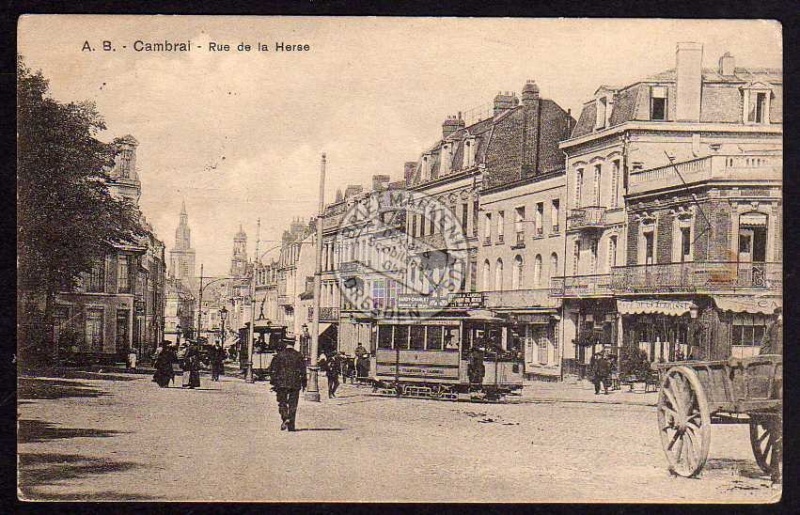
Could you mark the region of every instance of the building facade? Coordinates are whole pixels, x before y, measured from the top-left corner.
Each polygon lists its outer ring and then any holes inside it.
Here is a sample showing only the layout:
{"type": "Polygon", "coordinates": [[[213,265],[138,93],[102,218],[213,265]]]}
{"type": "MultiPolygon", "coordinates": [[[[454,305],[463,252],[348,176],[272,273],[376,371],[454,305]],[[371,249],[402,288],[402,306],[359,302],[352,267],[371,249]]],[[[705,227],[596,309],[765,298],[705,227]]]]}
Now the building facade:
{"type": "MultiPolygon", "coordinates": [[[[685,344],[690,337],[675,330],[639,337],[627,331],[624,318],[638,314],[655,314],[667,316],[692,316],[689,303],[629,304],[627,285],[638,272],[620,272],[616,267],[670,265],[687,260],[738,261],[735,238],[725,236],[727,229],[712,222],[731,224],[716,216],[712,200],[695,195],[728,195],[713,185],[725,180],[742,181],[748,174],[739,164],[725,165],[725,154],[732,164],[760,158],[780,150],[782,138],[782,80],[780,70],[746,69],[735,67],[734,58],[728,54],[721,57],[716,68],[703,68],[703,47],[695,43],[679,43],[676,50],[676,68],[624,87],[601,86],[585,105],[570,138],[560,145],[566,156],[567,186],[567,234],[564,276],[553,280],[553,293],[564,299],[564,357],[569,367],[580,372],[599,345],[614,349],[633,340],[654,339],[660,348],[666,339],[672,347],[685,344]],[[672,249],[682,237],[687,241],[685,250],[672,249]],[[693,185],[684,182],[683,173],[697,179],[693,185]],[[716,166],[714,172],[691,173],[716,166]]],[[[771,168],[764,186],[771,195],[781,196],[775,189],[775,171],[771,168]]],[[[716,203],[732,208],[740,202],[727,198],[716,203]]],[[[758,195],[742,197],[742,203],[763,201],[758,195]]],[[[780,224],[779,217],[772,211],[769,223],[780,224]]],[[[661,350],[651,354],[651,359],[666,358],[661,350]]],[[[751,191],[745,180],[738,191],[751,191]]],[[[775,245],[776,237],[766,245],[775,245]]]]}
{"type": "MultiPolygon", "coordinates": [[[[149,356],[163,335],[163,319],[165,276],[164,245],[156,236],[141,214],[146,233],[139,241],[118,245],[116,251],[97,261],[90,272],[82,276],[80,286],[73,292],[59,294],[56,298],[54,313],[54,340],[58,347],[58,354],[62,359],[100,361],[106,362],[123,361],[132,348],[141,356],[149,356]]],[[[142,188],[136,164],[137,140],[129,135],[115,141],[116,151],[114,166],[109,171],[108,187],[113,197],[126,199],[138,206],[142,188]]]]}

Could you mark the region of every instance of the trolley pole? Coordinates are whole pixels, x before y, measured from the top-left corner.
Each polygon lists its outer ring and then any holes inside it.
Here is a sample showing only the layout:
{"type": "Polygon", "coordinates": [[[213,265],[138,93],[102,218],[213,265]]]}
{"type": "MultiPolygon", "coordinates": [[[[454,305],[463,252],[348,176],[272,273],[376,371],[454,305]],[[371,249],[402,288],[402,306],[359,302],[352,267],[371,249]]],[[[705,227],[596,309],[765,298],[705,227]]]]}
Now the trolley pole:
{"type": "Polygon", "coordinates": [[[317,361],[319,345],[319,322],[321,289],[322,259],[323,252],[322,247],[324,204],[324,192],[326,168],[326,156],[323,152],[321,159],[319,198],[319,208],[316,223],[316,261],[314,281],[312,327],[311,338],[311,363],[309,369],[309,380],[305,396],[306,400],[320,402],[317,361]]]}

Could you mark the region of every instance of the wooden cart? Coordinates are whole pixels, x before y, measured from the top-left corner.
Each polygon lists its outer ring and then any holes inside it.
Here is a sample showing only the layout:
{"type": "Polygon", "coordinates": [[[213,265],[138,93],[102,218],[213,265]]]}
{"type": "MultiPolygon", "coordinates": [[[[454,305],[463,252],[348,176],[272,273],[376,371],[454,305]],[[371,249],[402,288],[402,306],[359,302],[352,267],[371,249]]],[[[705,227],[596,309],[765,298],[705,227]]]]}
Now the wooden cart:
{"type": "Polygon", "coordinates": [[[711,424],[728,423],[749,423],[751,445],[757,464],[765,473],[780,474],[782,458],[782,355],[764,355],[755,357],[717,361],[686,361],[654,364],[660,375],[660,385],[657,412],[661,442],[672,473],[686,477],[693,477],[701,471],[707,460],[711,438],[711,424]]]}

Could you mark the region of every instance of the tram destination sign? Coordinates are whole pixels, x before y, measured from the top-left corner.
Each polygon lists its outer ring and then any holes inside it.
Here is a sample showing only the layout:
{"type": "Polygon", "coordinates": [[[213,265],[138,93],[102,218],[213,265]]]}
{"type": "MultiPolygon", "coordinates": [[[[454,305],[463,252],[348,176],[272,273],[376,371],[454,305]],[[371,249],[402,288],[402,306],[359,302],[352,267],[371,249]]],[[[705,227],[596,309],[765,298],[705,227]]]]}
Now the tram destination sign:
{"type": "Polygon", "coordinates": [[[477,292],[471,292],[467,293],[457,293],[438,296],[418,294],[398,294],[398,309],[442,309],[447,307],[460,309],[479,308],[483,308],[485,304],[485,299],[483,293],[477,292]]]}

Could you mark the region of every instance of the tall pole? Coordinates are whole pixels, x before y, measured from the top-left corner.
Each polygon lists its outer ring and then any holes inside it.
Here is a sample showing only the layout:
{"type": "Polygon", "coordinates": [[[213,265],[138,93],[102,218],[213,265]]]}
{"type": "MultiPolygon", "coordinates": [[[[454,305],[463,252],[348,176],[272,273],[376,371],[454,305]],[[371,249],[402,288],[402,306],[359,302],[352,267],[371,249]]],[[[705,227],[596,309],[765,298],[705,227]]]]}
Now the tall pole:
{"type": "MultiPolygon", "coordinates": [[[[251,311],[248,341],[248,351],[246,375],[245,379],[247,383],[254,383],[255,381],[253,370],[254,333],[255,309],[255,297],[256,275],[256,264],[254,259],[251,269],[250,292],[249,291],[251,311]]],[[[256,260],[258,257],[256,254],[256,260]]]]}
{"type": "Polygon", "coordinates": [[[319,402],[320,400],[317,363],[319,346],[319,322],[321,287],[322,261],[323,252],[322,245],[324,204],[324,194],[326,167],[326,156],[323,152],[321,160],[318,215],[316,222],[316,262],[314,280],[312,328],[311,337],[311,347],[310,351],[311,359],[309,382],[305,396],[307,400],[319,402]]]}
{"type": "Polygon", "coordinates": [[[199,288],[199,301],[198,312],[197,333],[194,339],[198,340],[200,336],[202,316],[202,309],[203,279],[203,264],[201,263],[200,275],[199,288]]]}

